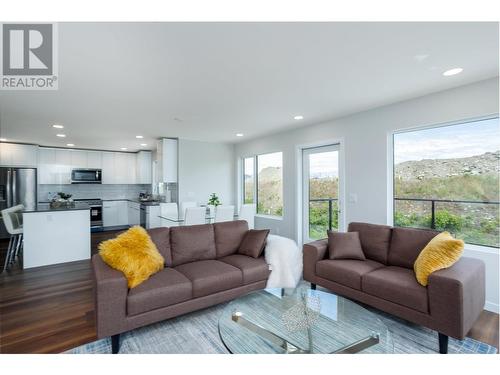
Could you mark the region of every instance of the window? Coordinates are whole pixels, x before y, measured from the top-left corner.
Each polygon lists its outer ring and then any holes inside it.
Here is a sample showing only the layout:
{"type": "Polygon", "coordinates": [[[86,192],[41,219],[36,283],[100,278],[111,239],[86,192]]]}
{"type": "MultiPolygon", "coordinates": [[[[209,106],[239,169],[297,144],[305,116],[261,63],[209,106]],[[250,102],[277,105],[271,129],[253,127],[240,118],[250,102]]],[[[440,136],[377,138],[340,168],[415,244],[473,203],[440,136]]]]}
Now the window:
{"type": "Polygon", "coordinates": [[[500,146],[499,118],[494,118],[454,125],[397,133],[393,135],[394,157],[394,226],[432,228],[446,230],[468,243],[499,248],[500,225],[499,220],[499,176],[500,146]]]}
{"type": "Polygon", "coordinates": [[[248,157],[243,159],[243,204],[255,203],[257,206],[257,213],[263,215],[282,216],[283,212],[283,194],[282,171],[282,152],[264,154],[253,157],[248,157]]]}
{"type": "Polygon", "coordinates": [[[244,158],[243,173],[243,200],[244,204],[250,204],[255,203],[255,180],[254,157],[244,158]]]}

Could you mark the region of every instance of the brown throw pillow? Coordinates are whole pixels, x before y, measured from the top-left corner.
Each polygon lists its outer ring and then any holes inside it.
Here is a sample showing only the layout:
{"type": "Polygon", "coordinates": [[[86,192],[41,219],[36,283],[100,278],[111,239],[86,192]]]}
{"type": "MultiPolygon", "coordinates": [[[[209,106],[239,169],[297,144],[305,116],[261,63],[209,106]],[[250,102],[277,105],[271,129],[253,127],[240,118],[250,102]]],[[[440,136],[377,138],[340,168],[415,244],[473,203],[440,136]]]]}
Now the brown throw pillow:
{"type": "Polygon", "coordinates": [[[344,233],[338,232],[328,231],[328,240],[329,258],[333,260],[345,259],[360,260],[366,260],[365,256],[362,249],[360,240],[358,232],[350,232],[344,233]]]}
{"type": "Polygon", "coordinates": [[[264,230],[249,230],[244,237],[239,247],[238,252],[240,254],[249,256],[255,258],[259,258],[263,252],[266,242],[267,237],[270,231],[268,228],[264,230]]]}

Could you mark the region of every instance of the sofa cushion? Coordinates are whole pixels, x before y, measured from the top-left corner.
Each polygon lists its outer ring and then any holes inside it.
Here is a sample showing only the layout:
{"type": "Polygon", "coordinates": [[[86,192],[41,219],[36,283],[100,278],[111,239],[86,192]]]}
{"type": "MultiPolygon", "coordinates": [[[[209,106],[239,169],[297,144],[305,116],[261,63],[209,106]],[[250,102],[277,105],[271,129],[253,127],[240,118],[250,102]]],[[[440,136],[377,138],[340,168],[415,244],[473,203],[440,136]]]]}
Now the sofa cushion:
{"type": "Polygon", "coordinates": [[[170,244],[170,229],[166,227],[157,228],[149,229],[147,231],[151,239],[155,244],[160,254],[164,257],[166,266],[172,266],[172,258],[170,244]]]}
{"type": "Polygon", "coordinates": [[[177,271],[171,268],[167,268],[157,273],[137,287],[130,290],[127,297],[127,315],[135,315],[182,302],[192,298],[192,285],[189,279],[177,271]]]}
{"type": "Polygon", "coordinates": [[[364,292],[383,299],[424,313],[428,313],[428,302],[427,289],[419,284],[416,279],[413,271],[409,269],[401,267],[390,266],[378,269],[366,274],[362,278],[362,290],[364,292]]]}
{"type": "Polygon", "coordinates": [[[316,263],[316,275],[325,279],[336,282],[345,286],[359,290],[361,290],[361,277],[365,274],[384,266],[377,262],[369,260],[359,261],[361,260],[323,260],[316,263]]]}
{"type": "Polygon", "coordinates": [[[335,260],[343,259],[364,260],[366,259],[363,252],[359,238],[359,232],[350,232],[344,233],[340,232],[328,231],[328,244],[329,258],[335,260]]]}
{"type": "Polygon", "coordinates": [[[188,278],[192,282],[193,288],[193,297],[200,297],[216,293],[222,291],[238,287],[243,285],[242,271],[238,268],[223,262],[216,260],[205,260],[183,264],[174,268],[188,278]]]}
{"type": "Polygon", "coordinates": [[[264,280],[267,280],[270,272],[268,264],[265,261],[264,257],[257,258],[257,259],[243,255],[235,254],[219,259],[219,261],[226,263],[238,268],[242,271],[243,279],[243,284],[248,284],[264,280]]]}
{"type": "Polygon", "coordinates": [[[259,258],[264,250],[266,243],[266,241],[270,231],[269,229],[259,230],[252,229],[252,230],[247,231],[238,249],[238,253],[244,255],[249,256],[255,258],[259,258]]]}
{"type": "Polygon", "coordinates": [[[416,259],[420,253],[433,237],[440,233],[438,231],[421,229],[393,227],[388,258],[388,265],[405,267],[411,269],[412,269],[416,259]]]}
{"type": "Polygon", "coordinates": [[[139,226],[134,226],[122,233],[115,238],[104,241],[99,244],[99,254],[105,263],[111,267],[122,272],[127,280],[128,288],[134,288],[146,280],[155,273],[163,269],[165,261],[145,229],[139,226]]]}
{"type": "Polygon", "coordinates": [[[216,251],[217,258],[220,258],[231,255],[236,253],[245,235],[248,231],[248,223],[242,219],[237,221],[232,221],[217,223],[214,224],[216,251]]]}
{"type": "Polygon", "coordinates": [[[213,225],[209,224],[205,224],[199,225],[174,227],[170,228],[170,240],[172,256],[172,264],[174,267],[185,263],[193,262],[199,260],[208,260],[216,258],[214,231],[213,225]]]}
{"type": "Polygon", "coordinates": [[[359,232],[360,239],[364,254],[367,258],[387,265],[387,260],[392,228],[389,226],[364,223],[353,222],[348,225],[348,232],[359,232]]]}
{"type": "Polygon", "coordinates": [[[459,260],[464,250],[464,242],[465,241],[453,238],[451,234],[445,231],[434,237],[424,248],[417,258],[414,265],[414,269],[417,281],[423,286],[427,286],[429,277],[433,272],[450,267],[459,260]]]}

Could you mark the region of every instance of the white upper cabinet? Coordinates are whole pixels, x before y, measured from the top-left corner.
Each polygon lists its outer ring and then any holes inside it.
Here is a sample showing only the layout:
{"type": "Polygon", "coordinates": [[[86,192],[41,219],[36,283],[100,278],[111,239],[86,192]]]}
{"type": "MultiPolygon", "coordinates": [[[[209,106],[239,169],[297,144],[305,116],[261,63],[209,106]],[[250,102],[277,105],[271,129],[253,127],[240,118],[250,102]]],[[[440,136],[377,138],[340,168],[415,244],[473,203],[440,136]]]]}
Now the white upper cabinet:
{"type": "Polygon", "coordinates": [[[56,171],[55,150],[47,148],[39,148],[38,155],[38,184],[56,184],[56,171]]]}
{"type": "Polygon", "coordinates": [[[136,183],[141,184],[152,184],[152,155],[150,151],[141,151],[136,154],[136,183]]]}
{"type": "Polygon", "coordinates": [[[56,184],[71,184],[71,151],[64,149],[55,149],[55,158],[56,184]]]}
{"type": "Polygon", "coordinates": [[[87,168],[98,169],[102,169],[102,154],[104,153],[97,151],[88,151],[87,154],[87,168]]]}
{"type": "Polygon", "coordinates": [[[0,145],[0,166],[27,167],[37,167],[37,146],[33,145],[28,145],[8,143],[3,143],[3,141],[0,145]]]}
{"type": "Polygon", "coordinates": [[[102,152],[102,183],[105,184],[114,184],[115,182],[114,176],[115,172],[115,153],[111,152],[102,152]]]}
{"type": "Polygon", "coordinates": [[[68,149],[61,149],[40,147],[38,151],[38,167],[39,175],[38,179],[40,184],[71,184],[71,170],[78,168],[102,169],[102,184],[142,184],[151,183],[151,152],[143,151],[137,154],[133,153],[92,151],[68,149]]]}
{"type": "Polygon", "coordinates": [[[71,157],[71,168],[88,168],[88,155],[87,151],[77,150],[72,150],[70,151],[71,157]]]}
{"type": "Polygon", "coordinates": [[[157,166],[158,182],[162,182],[167,183],[177,182],[178,176],[178,139],[172,139],[164,138],[158,142],[157,153],[157,166]]]}
{"type": "Polygon", "coordinates": [[[122,153],[115,153],[115,164],[114,183],[117,184],[126,184],[129,182],[127,182],[129,178],[128,161],[128,154],[122,153]]]}

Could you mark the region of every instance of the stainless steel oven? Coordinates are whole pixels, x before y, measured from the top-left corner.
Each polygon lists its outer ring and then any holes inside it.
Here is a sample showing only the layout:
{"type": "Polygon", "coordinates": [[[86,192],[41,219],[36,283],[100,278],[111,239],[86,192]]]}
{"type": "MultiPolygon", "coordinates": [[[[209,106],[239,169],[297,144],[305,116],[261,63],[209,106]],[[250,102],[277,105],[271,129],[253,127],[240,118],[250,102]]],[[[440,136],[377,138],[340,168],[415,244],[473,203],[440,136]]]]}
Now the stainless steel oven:
{"type": "Polygon", "coordinates": [[[102,184],[102,169],[73,169],[71,175],[71,184],[102,184]]]}

